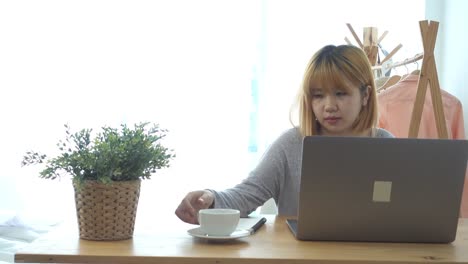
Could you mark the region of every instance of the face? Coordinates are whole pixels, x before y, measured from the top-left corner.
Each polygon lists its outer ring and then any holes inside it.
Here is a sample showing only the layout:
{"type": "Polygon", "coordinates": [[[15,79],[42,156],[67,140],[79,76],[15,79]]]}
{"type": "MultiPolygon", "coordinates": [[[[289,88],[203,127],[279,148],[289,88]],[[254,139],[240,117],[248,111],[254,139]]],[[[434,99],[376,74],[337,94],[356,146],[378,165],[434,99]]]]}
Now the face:
{"type": "Polygon", "coordinates": [[[368,87],[364,93],[361,93],[358,87],[352,86],[354,88],[348,90],[337,88],[330,89],[312,88],[312,109],[318,121],[321,125],[321,130],[319,134],[333,136],[354,136],[352,126],[358,117],[361,109],[367,105],[370,87],[368,87]]]}

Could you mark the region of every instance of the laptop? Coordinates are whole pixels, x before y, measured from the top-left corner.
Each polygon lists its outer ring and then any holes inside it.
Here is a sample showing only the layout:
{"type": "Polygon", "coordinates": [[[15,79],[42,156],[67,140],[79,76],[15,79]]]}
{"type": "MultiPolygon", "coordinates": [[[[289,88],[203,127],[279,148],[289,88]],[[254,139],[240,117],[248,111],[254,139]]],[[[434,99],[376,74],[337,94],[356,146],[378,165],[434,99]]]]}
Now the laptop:
{"type": "Polygon", "coordinates": [[[302,165],[298,213],[297,219],[287,219],[288,226],[298,240],[393,242],[449,243],[455,240],[468,156],[468,140],[380,138],[307,136],[303,142],[302,165]]]}

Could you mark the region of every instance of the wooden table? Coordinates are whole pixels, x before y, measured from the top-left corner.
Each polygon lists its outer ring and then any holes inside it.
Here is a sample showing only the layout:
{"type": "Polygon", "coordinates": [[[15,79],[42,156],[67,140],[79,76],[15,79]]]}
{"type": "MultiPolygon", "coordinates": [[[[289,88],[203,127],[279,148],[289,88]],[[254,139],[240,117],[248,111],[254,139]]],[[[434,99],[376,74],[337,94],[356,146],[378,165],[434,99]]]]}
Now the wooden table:
{"type": "Polygon", "coordinates": [[[186,231],[194,226],[183,223],[174,217],[170,225],[147,227],[138,224],[133,239],[121,241],[107,242],[88,241],[79,239],[75,228],[59,229],[37,240],[27,247],[19,251],[15,256],[15,263],[149,263],[168,263],[172,264],[187,263],[215,263],[219,264],[242,263],[256,264],[273,263],[282,263],[286,264],[303,263],[425,263],[433,262],[440,263],[468,263],[468,220],[460,220],[456,242],[449,244],[416,244],[329,242],[298,241],[293,237],[288,228],[283,217],[267,216],[268,220],[265,226],[252,236],[221,243],[208,242],[188,235],[186,231]]]}

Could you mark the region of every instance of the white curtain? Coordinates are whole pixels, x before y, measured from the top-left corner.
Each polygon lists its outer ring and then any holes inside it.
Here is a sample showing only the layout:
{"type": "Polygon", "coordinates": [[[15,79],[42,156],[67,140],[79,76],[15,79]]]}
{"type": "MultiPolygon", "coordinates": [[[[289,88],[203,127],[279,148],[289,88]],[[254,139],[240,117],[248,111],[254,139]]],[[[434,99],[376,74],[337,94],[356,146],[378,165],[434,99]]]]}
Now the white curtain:
{"type": "Polygon", "coordinates": [[[233,185],[246,176],[267,145],[289,126],[289,109],[299,86],[305,65],[314,51],[327,44],[344,44],[344,36],[353,39],[345,24],[350,22],[361,37],[364,26],[377,26],[381,35],[385,29],[390,32],[382,43],[388,50],[401,43],[405,46],[394,59],[409,57],[423,50],[417,21],[424,19],[424,1],[379,1],[233,0],[109,1],[47,1],[5,1],[0,3],[0,97],[1,129],[0,210],[35,211],[42,215],[74,216],[73,194],[69,179],[50,181],[37,178],[39,167],[19,167],[23,154],[30,149],[51,153],[55,152],[55,143],[64,136],[63,124],[68,123],[73,130],[144,121],[156,122],[169,130],[165,144],[174,150],[177,156],[169,169],[162,170],[143,183],[139,214],[151,214],[156,210],[171,214],[187,191],[202,188],[225,188],[233,185]]]}

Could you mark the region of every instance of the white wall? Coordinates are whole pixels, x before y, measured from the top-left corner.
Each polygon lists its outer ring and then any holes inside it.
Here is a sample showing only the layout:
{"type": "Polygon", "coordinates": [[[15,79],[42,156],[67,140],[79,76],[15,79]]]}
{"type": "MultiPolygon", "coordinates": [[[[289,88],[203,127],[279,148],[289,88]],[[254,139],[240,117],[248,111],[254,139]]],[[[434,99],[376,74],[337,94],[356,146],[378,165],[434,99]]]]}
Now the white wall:
{"type": "Polygon", "coordinates": [[[467,65],[468,59],[468,52],[465,47],[468,40],[466,32],[468,25],[468,19],[466,16],[466,10],[468,10],[468,1],[462,0],[426,0],[426,19],[440,21],[435,53],[437,67],[440,85],[443,89],[456,96],[462,103],[464,111],[465,129],[465,133],[468,139],[468,131],[467,127],[468,121],[468,69],[467,65]]]}

